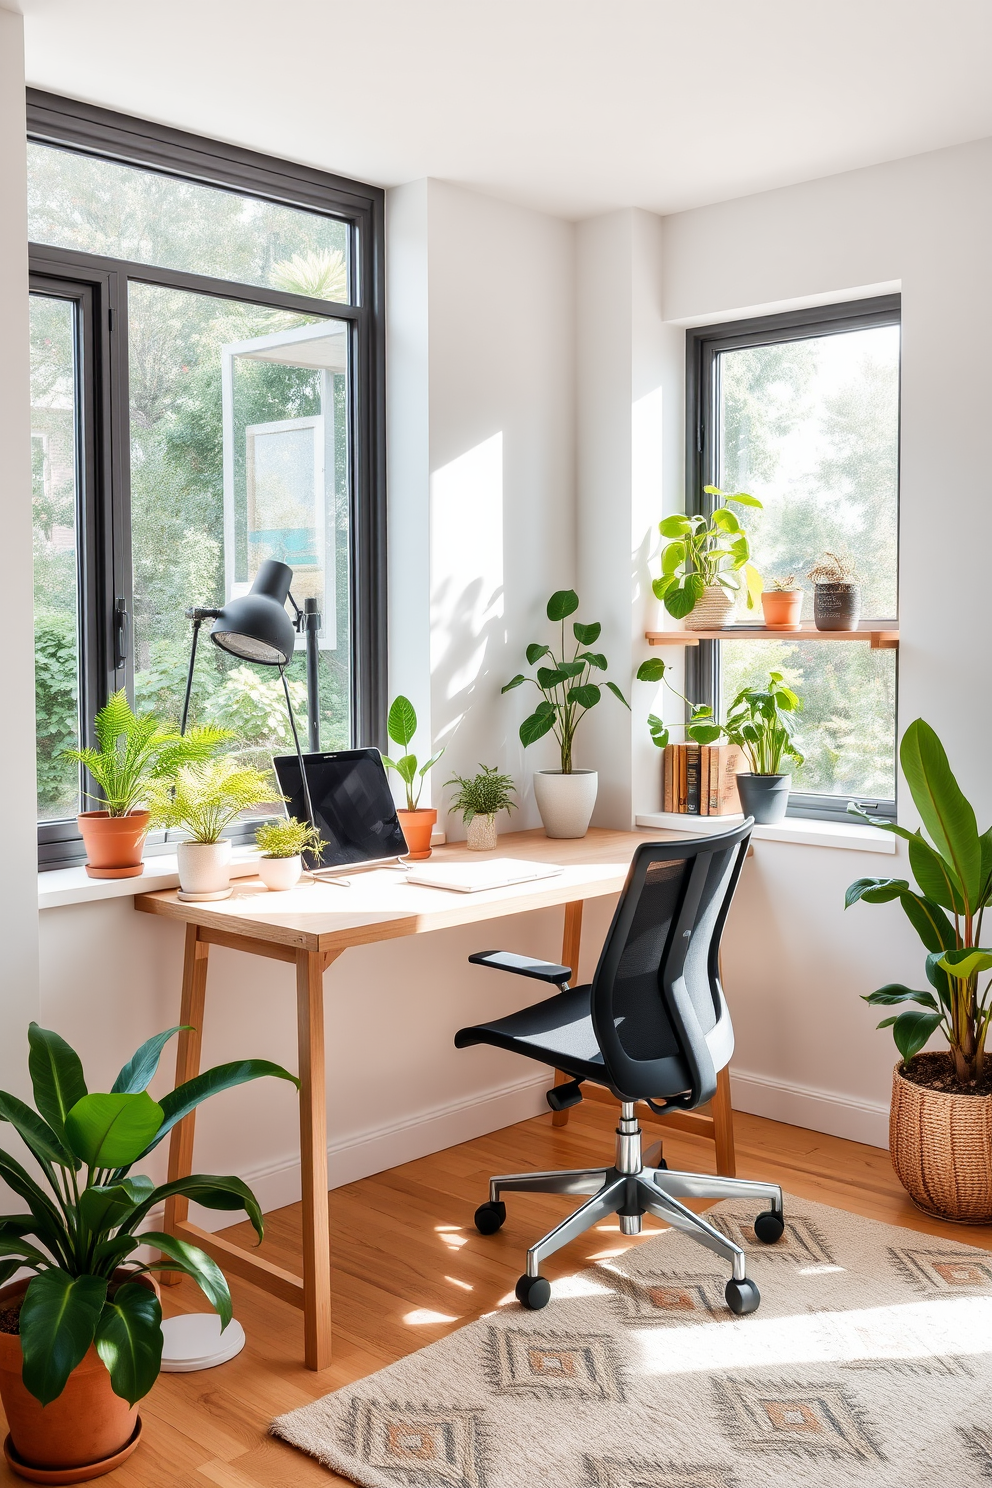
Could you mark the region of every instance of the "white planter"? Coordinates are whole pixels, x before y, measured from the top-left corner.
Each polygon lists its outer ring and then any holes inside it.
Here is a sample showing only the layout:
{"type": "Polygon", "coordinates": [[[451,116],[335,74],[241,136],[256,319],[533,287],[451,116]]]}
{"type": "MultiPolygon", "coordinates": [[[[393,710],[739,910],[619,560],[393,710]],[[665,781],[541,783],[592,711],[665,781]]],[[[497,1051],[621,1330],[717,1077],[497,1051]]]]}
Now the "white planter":
{"type": "Polygon", "coordinates": [[[691,630],[702,630],[727,628],[733,624],[734,599],[721,584],[705,587],[702,595],[692,610],[685,618],[685,628],[691,630]]]}
{"type": "Polygon", "coordinates": [[[467,845],[469,849],[476,851],[493,851],[497,845],[497,832],[495,822],[495,815],[474,815],[467,825],[467,845]]]}
{"type": "Polygon", "coordinates": [[[231,892],[230,874],[231,842],[228,838],[214,843],[205,843],[192,841],[180,842],[177,847],[177,853],[180,882],[180,898],[190,900],[227,898],[231,892]]]}
{"type": "Polygon", "coordinates": [[[298,882],[302,873],[302,859],[301,854],[289,857],[261,857],[258,866],[259,876],[270,891],[285,891],[293,888],[298,882]]]}
{"type": "Polygon", "coordinates": [[[565,775],[560,771],[539,771],[533,776],[536,801],[547,836],[551,838],[580,838],[586,835],[596,800],[598,788],[598,773],[594,771],[575,771],[565,775]]]}

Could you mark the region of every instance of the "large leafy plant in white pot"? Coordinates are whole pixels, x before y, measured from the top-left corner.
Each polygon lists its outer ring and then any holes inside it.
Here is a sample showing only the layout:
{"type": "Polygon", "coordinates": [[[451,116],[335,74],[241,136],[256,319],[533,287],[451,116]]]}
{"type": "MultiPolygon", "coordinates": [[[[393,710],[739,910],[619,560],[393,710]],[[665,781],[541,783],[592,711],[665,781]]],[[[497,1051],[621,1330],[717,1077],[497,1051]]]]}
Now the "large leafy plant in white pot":
{"type": "Polygon", "coordinates": [[[551,645],[534,642],[526,647],[527,663],[537,669],[534,677],[519,673],[500,690],[505,693],[529,682],[543,695],[535,710],[520,725],[519,736],[525,748],[553,731],[560,749],[560,769],[534,772],[535,796],[547,836],[554,838],[582,838],[587,832],[598,790],[598,772],[574,768],[573,747],[577,728],[590,709],[600,703],[604,686],[629,710],[629,704],[615,682],[595,679],[609,667],[606,656],[592,649],[602,632],[601,623],[572,622],[574,649],[566,639],[565,621],[578,610],[580,601],[574,590],[555,591],[547,604],[547,618],[560,626],[558,654],[551,645]]]}

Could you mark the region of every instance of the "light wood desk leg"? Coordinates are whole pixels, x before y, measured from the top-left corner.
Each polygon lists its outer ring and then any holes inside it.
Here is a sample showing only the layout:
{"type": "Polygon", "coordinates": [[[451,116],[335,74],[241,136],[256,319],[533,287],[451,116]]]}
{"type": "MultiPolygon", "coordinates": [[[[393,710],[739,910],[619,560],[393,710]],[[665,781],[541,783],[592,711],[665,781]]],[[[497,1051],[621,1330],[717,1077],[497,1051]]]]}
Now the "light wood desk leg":
{"type": "Polygon", "coordinates": [[[323,971],[331,958],[315,951],[297,951],[297,1010],[299,1053],[301,1158],[302,1177],[305,1362],[310,1370],[322,1370],[331,1363],[331,1299],[323,1000],[323,971]]]}
{"type": "MultiPolygon", "coordinates": [[[[177,1086],[199,1074],[200,1067],[209,945],[198,939],[198,927],[192,924],[186,926],[180,1021],[189,1030],[179,1033],[178,1039],[175,1082],[177,1086]]],[[[191,1113],[173,1128],[170,1137],[168,1176],[169,1182],[192,1173],[195,1113],[191,1113]]],[[[166,1233],[173,1232],[174,1226],[188,1218],[189,1201],[184,1196],[174,1196],[166,1199],[164,1227],[166,1233]]],[[[182,1278],[182,1272],[162,1272],[159,1279],[166,1285],[176,1285],[182,1278]]]]}
{"type": "Polygon", "coordinates": [[[736,1165],[729,1067],[724,1067],[717,1076],[717,1088],[710,1107],[713,1118],[717,1173],[722,1176],[736,1177],[736,1165]]]}
{"type": "MultiPolygon", "coordinates": [[[[583,901],[577,900],[566,904],[564,910],[564,926],[561,964],[572,967],[572,986],[577,983],[579,975],[579,961],[583,907],[583,901]]],[[[558,1127],[564,1126],[568,1122],[569,1110],[552,1112],[552,1125],[558,1127]]],[[[561,1071],[555,1071],[555,1086],[571,1081],[572,1076],[561,1071]]]]}

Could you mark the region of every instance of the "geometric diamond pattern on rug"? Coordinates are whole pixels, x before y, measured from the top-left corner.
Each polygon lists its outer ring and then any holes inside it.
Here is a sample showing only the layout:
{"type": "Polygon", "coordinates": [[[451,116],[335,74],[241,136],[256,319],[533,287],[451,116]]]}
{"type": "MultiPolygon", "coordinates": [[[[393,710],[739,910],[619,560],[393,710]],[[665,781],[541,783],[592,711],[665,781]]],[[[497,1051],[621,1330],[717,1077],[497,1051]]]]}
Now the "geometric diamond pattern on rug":
{"type": "Polygon", "coordinates": [[[781,1259],[799,1264],[834,1264],[834,1258],[821,1235],[811,1221],[806,1217],[787,1214],[783,1236],[769,1246],[756,1238],[753,1226],[754,1214],[737,1214],[730,1212],[707,1217],[712,1224],[747,1253],[758,1254],[767,1259],[781,1259]]]}
{"type": "Polygon", "coordinates": [[[716,1318],[725,1322],[729,1315],[725,1297],[726,1278],[715,1275],[690,1275],[674,1272],[639,1273],[632,1277],[601,1264],[597,1268],[615,1291],[621,1314],[625,1318],[661,1324],[707,1321],[716,1318]]]}
{"type": "Polygon", "coordinates": [[[951,1292],[964,1293],[975,1290],[984,1292],[992,1283],[992,1257],[969,1251],[955,1251],[948,1249],[905,1247],[889,1247],[888,1253],[900,1273],[919,1291],[928,1295],[951,1292]]]}
{"type": "Polygon", "coordinates": [[[449,1488],[485,1488],[486,1481],[480,1459],[480,1413],[458,1409],[403,1406],[359,1399],[355,1401],[346,1433],[346,1445],[368,1466],[390,1471],[397,1482],[449,1488]]]}
{"type": "Polygon", "coordinates": [[[723,1430],[735,1447],[789,1452],[811,1457],[825,1453],[833,1457],[847,1457],[876,1462],[886,1460],[867,1432],[857,1407],[840,1383],[761,1381],[732,1378],[715,1379],[714,1388],[723,1422],[723,1430]]]}
{"type": "Polygon", "coordinates": [[[962,1428],[960,1433],[973,1458],[981,1470],[983,1478],[992,1481],[992,1430],[986,1427],[975,1426],[970,1428],[962,1428]]]}
{"type": "Polygon", "coordinates": [[[608,1335],[575,1334],[490,1327],[488,1341],[488,1377],[493,1390],[504,1393],[524,1393],[547,1397],[584,1398],[621,1402],[624,1398],[622,1377],[612,1339],[608,1335]]]}
{"type": "Polygon", "coordinates": [[[582,1488],[738,1488],[738,1479],[724,1468],[686,1463],[678,1464],[586,1456],[584,1460],[588,1478],[582,1488]]]}

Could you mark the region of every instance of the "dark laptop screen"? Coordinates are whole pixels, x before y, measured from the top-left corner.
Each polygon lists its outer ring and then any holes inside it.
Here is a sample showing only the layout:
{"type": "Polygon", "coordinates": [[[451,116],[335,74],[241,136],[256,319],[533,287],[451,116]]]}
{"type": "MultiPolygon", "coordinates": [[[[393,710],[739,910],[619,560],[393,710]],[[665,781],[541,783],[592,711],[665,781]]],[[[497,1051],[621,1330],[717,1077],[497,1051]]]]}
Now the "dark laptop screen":
{"type": "MultiPolygon", "coordinates": [[[[379,752],[371,748],[303,755],[316,824],[327,844],[318,863],[308,860],[308,866],[329,868],[400,856],[408,852],[379,752]]],[[[296,755],[276,757],[274,763],[281,792],[290,798],[286,805],[291,815],[306,822],[307,812],[296,755]]]]}

